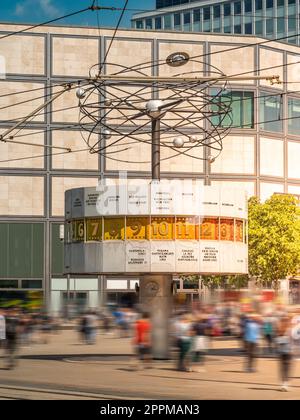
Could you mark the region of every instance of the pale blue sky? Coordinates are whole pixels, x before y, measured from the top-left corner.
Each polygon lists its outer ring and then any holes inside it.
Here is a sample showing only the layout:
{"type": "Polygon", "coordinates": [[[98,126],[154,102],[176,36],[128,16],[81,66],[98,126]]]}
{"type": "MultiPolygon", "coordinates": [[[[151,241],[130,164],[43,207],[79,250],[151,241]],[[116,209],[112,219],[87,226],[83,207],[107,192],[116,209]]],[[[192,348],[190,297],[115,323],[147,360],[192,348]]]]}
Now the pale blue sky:
{"type": "MultiPolygon", "coordinates": [[[[92,4],[92,0],[0,0],[0,21],[24,23],[40,23],[46,21],[86,8],[92,4]]],[[[73,17],[60,21],[55,24],[93,26],[97,26],[97,12],[88,11],[73,17]]],[[[118,20],[120,15],[121,11],[98,11],[100,26],[116,26],[118,20]]],[[[155,8],[155,0],[129,0],[127,8],[129,9],[150,10],[155,8]]],[[[125,0],[98,0],[98,6],[104,6],[121,8],[125,5],[125,0]]],[[[128,11],[125,14],[121,24],[122,27],[130,27],[130,18],[134,11],[128,11]]]]}

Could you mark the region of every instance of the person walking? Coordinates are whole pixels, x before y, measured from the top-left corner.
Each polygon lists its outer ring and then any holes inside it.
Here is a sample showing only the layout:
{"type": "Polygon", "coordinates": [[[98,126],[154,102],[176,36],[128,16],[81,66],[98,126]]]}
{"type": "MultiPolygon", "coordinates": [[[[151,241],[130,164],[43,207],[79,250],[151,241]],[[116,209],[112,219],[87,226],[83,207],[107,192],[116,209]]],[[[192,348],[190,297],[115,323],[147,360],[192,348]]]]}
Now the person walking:
{"type": "Polygon", "coordinates": [[[151,356],[151,324],[148,313],[144,312],[141,317],[138,318],[135,325],[135,330],[134,345],[136,350],[137,360],[137,368],[143,367],[146,362],[149,368],[152,357],[151,356]]]}
{"type": "Polygon", "coordinates": [[[290,370],[292,359],[292,346],[291,325],[290,320],[288,316],[284,316],[279,322],[276,339],[277,349],[279,359],[280,375],[282,384],[281,387],[282,391],[288,391],[288,385],[290,370]]]}
{"type": "Polygon", "coordinates": [[[269,354],[273,353],[274,341],[274,331],[275,325],[274,319],[271,314],[269,314],[264,318],[263,323],[263,332],[264,336],[267,346],[267,350],[269,354]]]}
{"type": "Polygon", "coordinates": [[[204,367],[205,357],[208,347],[207,330],[207,319],[203,316],[199,315],[196,320],[192,326],[192,330],[193,332],[191,349],[192,351],[192,362],[197,366],[192,366],[190,370],[196,372],[203,372],[205,371],[204,367]]]}
{"type": "Polygon", "coordinates": [[[13,369],[16,365],[17,350],[18,346],[19,326],[19,322],[18,313],[16,309],[10,309],[7,315],[5,320],[6,326],[6,345],[7,361],[7,365],[8,369],[13,369]]]}
{"type": "Polygon", "coordinates": [[[251,314],[248,319],[245,325],[245,337],[246,349],[247,359],[246,372],[255,372],[255,368],[254,364],[257,352],[257,348],[260,337],[260,326],[259,321],[257,315],[251,314]]]}
{"type": "Polygon", "coordinates": [[[0,349],[4,345],[6,337],[6,326],[4,314],[0,311],[0,349]]]}
{"type": "Polygon", "coordinates": [[[177,343],[179,352],[178,357],[178,365],[177,369],[180,371],[189,371],[189,363],[188,356],[190,353],[192,341],[193,332],[192,327],[191,316],[188,314],[184,314],[181,318],[177,324],[177,343]]]}
{"type": "Polygon", "coordinates": [[[92,345],[96,343],[97,329],[98,320],[96,314],[93,310],[89,310],[86,316],[85,336],[87,344],[92,345]]]}

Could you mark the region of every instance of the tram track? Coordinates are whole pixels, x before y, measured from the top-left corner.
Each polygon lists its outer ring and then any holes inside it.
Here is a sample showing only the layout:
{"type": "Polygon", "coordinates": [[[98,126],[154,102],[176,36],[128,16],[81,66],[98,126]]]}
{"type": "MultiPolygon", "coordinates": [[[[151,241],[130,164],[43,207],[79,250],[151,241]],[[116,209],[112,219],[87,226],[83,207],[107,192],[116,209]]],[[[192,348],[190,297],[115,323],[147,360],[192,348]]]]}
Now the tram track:
{"type": "Polygon", "coordinates": [[[115,395],[109,394],[79,391],[72,391],[61,389],[57,389],[49,388],[44,386],[43,388],[40,387],[12,385],[0,384],[0,400],[124,400],[137,399],[131,397],[115,395]]]}

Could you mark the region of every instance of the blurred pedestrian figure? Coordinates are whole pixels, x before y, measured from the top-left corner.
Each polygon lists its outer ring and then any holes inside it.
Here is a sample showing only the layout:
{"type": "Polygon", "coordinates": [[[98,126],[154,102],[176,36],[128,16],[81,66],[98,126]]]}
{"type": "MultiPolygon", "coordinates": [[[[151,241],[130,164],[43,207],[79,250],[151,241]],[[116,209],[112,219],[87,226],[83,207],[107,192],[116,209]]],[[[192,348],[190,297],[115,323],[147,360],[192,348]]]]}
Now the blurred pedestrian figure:
{"type": "Polygon", "coordinates": [[[249,319],[247,315],[245,313],[241,313],[240,318],[240,324],[239,322],[240,330],[240,338],[242,343],[241,346],[241,351],[243,352],[247,352],[247,343],[245,339],[246,335],[246,325],[249,319]]]}
{"type": "Polygon", "coordinates": [[[142,367],[146,362],[149,368],[152,359],[151,350],[151,323],[148,314],[144,312],[141,317],[137,319],[135,326],[135,333],[134,344],[136,349],[137,359],[137,368],[142,367]],[[139,363],[142,362],[142,365],[139,363]]]}
{"type": "Polygon", "coordinates": [[[258,315],[250,314],[245,325],[245,337],[247,356],[247,361],[246,372],[255,372],[254,362],[257,354],[257,347],[260,337],[260,325],[258,321],[258,315]]]}
{"type": "Polygon", "coordinates": [[[115,308],[117,309],[113,312],[114,319],[115,317],[115,322],[117,329],[117,333],[119,337],[123,337],[124,335],[124,322],[125,324],[124,314],[123,310],[119,308],[115,308]]]}
{"type": "Polygon", "coordinates": [[[103,312],[102,315],[102,324],[103,330],[105,334],[110,334],[111,330],[111,319],[108,313],[107,312],[103,312]]]}
{"type": "Polygon", "coordinates": [[[277,347],[277,351],[279,356],[280,370],[280,374],[282,383],[281,387],[282,391],[288,391],[288,383],[289,377],[292,358],[292,347],[291,326],[289,317],[285,316],[279,321],[276,341],[277,347]]]}
{"type": "Polygon", "coordinates": [[[8,369],[13,369],[16,365],[17,352],[18,346],[19,324],[18,312],[14,309],[10,309],[7,314],[5,321],[6,325],[6,347],[7,361],[7,365],[8,369]]]}
{"type": "Polygon", "coordinates": [[[0,311],[0,347],[1,349],[4,345],[6,337],[6,326],[4,314],[0,311]]]}
{"type": "Polygon", "coordinates": [[[267,344],[267,350],[269,353],[273,353],[274,347],[273,349],[274,344],[275,324],[274,318],[269,314],[264,318],[263,323],[263,333],[265,340],[267,344]]]}
{"type": "Polygon", "coordinates": [[[295,358],[296,356],[298,361],[299,360],[300,352],[300,318],[299,314],[295,314],[292,319],[291,324],[292,331],[291,332],[293,344],[293,354],[295,358]]]}
{"type": "Polygon", "coordinates": [[[86,317],[85,328],[85,335],[86,343],[91,345],[95,344],[96,340],[97,328],[97,317],[94,311],[90,310],[85,316],[86,317]]]}
{"type": "Polygon", "coordinates": [[[78,329],[80,337],[80,341],[83,343],[86,343],[86,338],[87,324],[88,320],[86,314],[87,313],[83,313],[81,317],[79,318],[79,322],[78,329]]]}
{"type": "Polygon", "coordinates": [[[206,318],[202,316],[198,316],[192,327],[193,333],[191,348],[192,356],[192,364],[196,364],[189,370],[197,372],[201,372],[205,371],[204,368],[205,356],[208,348],[207,329],[207,322],[206,318]],[[201,364],[201,368],[196,366],[201,364]]]}
{"type": "Polygon", "coordinates": [[[48,344],[49,340],[49,338],[52,328],[51,318],[46,314],[44,314],[41,316],[40,323],[41,341],[44,344],[48,344]]]}
{"type": "Polygon", "coordinates": [[[192,338],[193,333],[189,315],[185,313],[181,318],[177,324],[177,340],[179,353],[178,356],[178,370],[183,371],[189,371],[188,360],[188,355],[191,348],[192,338]]]}
{"type": "Polygon", "coordinates": [[[127,338],[129,337],[130,323],[130,313],[129,308],[123,308],[122,313],[122,319],[120,329],[121,327],[121,337],[123,338],[127,338]]]}

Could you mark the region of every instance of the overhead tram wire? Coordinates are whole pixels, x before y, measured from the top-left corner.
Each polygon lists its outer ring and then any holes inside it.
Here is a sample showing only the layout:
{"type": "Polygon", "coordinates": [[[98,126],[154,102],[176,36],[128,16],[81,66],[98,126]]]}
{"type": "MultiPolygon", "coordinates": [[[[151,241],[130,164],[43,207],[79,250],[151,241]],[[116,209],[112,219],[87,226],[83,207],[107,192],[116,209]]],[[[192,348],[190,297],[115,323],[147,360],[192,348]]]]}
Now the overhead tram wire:
{"type": "Polygon", "coordinates": [[[51,23],[74,16],[85,12],[91,10],[93,10],[93,5],[77,11],[76,11],[60,17],[41,23],[25,28],[21,30],[9,33],[0,37],[0,40],[7,38],[11,36],[17,35],[39,27],[45,26],[51,23]]]}
{"type": "MultiPolygon", "coordinates": [[[[81,10],[64,16],[59,18],[54,19],[41,24],[35,25],[20,31],[17,31],[13,33],[0,37],[0,40],[8,37],[14,35],[42,26],[52,23],[56,21],[82,13],[88,10],[93,10],[91,11],[97,10],[97,14],[99,9],[101,10],[101,7],[98,6],[98,0],[97,2],[97,6],[95,6],[96,0],[93,0],[93,2],[91,6],[87,8],[81,10]]],[[[106,54],[100,70],[101,71],[103,65],[105,65],[105,62],[111,48],[113,42],[115,38],[123,17],[129,0],[126,0],[120,16],[112,38],[108,49],[106,52],[106,54]]],[[[29,119],[31,119],[31,120],[37,116],[35,115],[29,119]]],[[[26,120],[24,125],[28,124],[28,120],[26,120]]],[[[68,153],[72,152],[69,148],[68,153]]],[[[98,28],[100,31],[99,25],[98,23],[98,28]]],[[[50,147],[47,145],[45,145],[45,147],[50,147]]],[[[5,139],[1,140],[5,142],[5,139]]],[[[97,16],[97,21],[98,19],[98,14],[97,16]]],[[[19,132],[22,128],[20,128],[19,132]]],[[[48,88],[49,90],[49,85],[48,88]]]]}
{"type": "MultiPolygon", "coordinates": [[[[249,71],[227,76],[228,77],[235,77],[244,75],[256,72],[260,72],[268,70],[275,69],[285,68],[293,65],[300,64],[300,60],[292,63],[287,63],[280,65],[267,67],[249,71]]],[[[29,99],[25,101],[15,103],[4,107],[0,107],[0,111],[4,109],[11,108],[15,106],[17,106],[21,104],[25,104],[31,102],[35,100],[48,98],[49,97],[53,95],[48,93],[45,95],[29,99]]],[[[67,82],[63,85],[73,85],[70,89],[74,89],[78,87],[78,82],[71,82],[67,83],[67,82]]],[[[286,92],[282,92],[285,94],[290,94],[297,93],[300,91],[290,91],[286,92]]],[[[294,83],[300,83],[299,81],[293,82],[286,82],[282,81],[279,83],[283,84],[294,83]]],[[[75,106],[74,107],[64,108],[66,109],[61,109],[60,111],[77,108],[75,106]]],[[[280,95],[282,93],[278,93],[278,94],[271,95],[273,96],[280,95]]],[[[21,118],[13,120],[13,121],[17,121],[21,118]]],[[[41,115],[45,115],[48,113],[43,113],[45,114],[41,114],[41,115]]],[[[50,111],[53,112],[59,112],[57,111],[50,111]]],[[[44,87],[44,90],[48,88],[44,87]]],[[[88,85],[88,82],[85,83],[88,85]]]]}
{"type": "MultiPolygon", "coordinates": [[[[116,29],[112,40],[109,48],[106,54],[106,59],[111,46],[114,39],[123,15],[125,11],[128,1],[126,1],[126,3],[123,9],[122,8],[123,12],[120,18],[116,29]]],[[[272,40],[269,40],[257,43],[258,44],[260,45],[264,43],[276,41],[276,39],[272,40]]],[[[298,36],[296,35],[291,35],[287,37],[282,37],[278,39],[280,39],[292,37],[298,36]]],[[[248,45],[243,45],[245,46],[240,46],[234,49],[244,48],[248,45]]],[[[211,54],[203,54],[207,56],[208,55],[215,54],[213,53],[209,53],[211,54]]],[[[256,44],[249,44],[250,47],[256,44]]],[[[223,51],[218,51],[219,52],[214,52],[217,53],[219,53],[223,51]]],[[[27,28],[27,30],[31,29],[33,28],[27,28]]],[[[296,64],[294,63],[288,63],[291,64],[296,64]]],[[[229,49],[225,50],[224,51],[229,51],[227,50],[229,49]]],[[[267,95],[270,96],[274,96],[272,95],[267,95]]],[[[262,124],[262,122],[258,123],[261,124],[262,124]]],[[[64,127],[60,128],[63,129],[63,128],[64,127]]],[[[94,2],[93,5],[95,2],[94,0],[94,2]]],[[[253,72],[252,70],[251,73],[253,72]]],[[[250,73],[249,71],[248,73],[250,73]]],[[[105,63],[105,60],[104,61],[105,63]]]]}
{"type": "MultiPolygon", "coordinates": [[[[200,58],[209,57],[216,54],[225,53],[241,49],[252,47],[259,46],[271,43],[272,42],[277,42],[285,39],[294,38],[300,35],[299,31],[297,34],[289,35],[277,38],[271,39],[267,39],[263,41],[260,41],[256,43],[248,43],[225,49],[206,53],[193,56],[189,57],[191,59],[195,59],[200,58]]],[[[143,63],[148,65],[144,67],[137,67],[140,65],[138,64],[132,67],[133,70],[143,70],[151,68],[153,66],[152,61],[150,61],[146,63],[143,63]]],[[[160,62],[162,63],[157,63],[154,67],[160,67],[160,66],[165,64],[165,62],[160,62]]],[[[250,35],[244,35],[244,37],[261,37],[257,35],[252,35],[248,34],[250,35]]],[[[223,35],[225,34],[221,34],[217,33],[217,35],[223,35]]],[[[229,34],[227,35],[231,35],[233,34],[229,34]]],[[[293,46],[292,44],[289,46],[293,46]]],[[[206,33],[209,34],[209,32],[206,33]]]]}
{"type": "MultiPolygon", "coordinates": [[[[105,65],[107,58],[113,43],[118,31],[122,20],[126,10],[128,3],[129,0],[125,0],[125,4],[124,5],[118,21],[116,26],[112,37],[108,48],[106,51],[104,59],[99,70],[99,74],[101,73],[102,69],[105,65]]],[[[99,10],[99,6],[97,6],[97,9],[95,9],[95,5],[93,10],[99,10]]]]}
{"type": "MultiPolygon", "coordinates": [[[[50,156],[68,154],[76,153],[90,150],[89,148],[85,148],[83,149],[66,151],[62,152],[52,153],[43,154],[35,156],[31,156],[19,158],[14,159],[0,160],[0,163],[7,163],[16,161],[32,159],[50,156]]],[[[270,120],[266,120],[261,122],[257,122],[253,124],[254,126],[263,124],[268,123],[280,121],[286,121],[300,118],[300,116],[296,116],[294,117],[289,117],[277,119],[270,120]]],[[[246,128],[250,125],[248,124],[244,124],[243,125],[235,126],[230,127],[232,128],[246,128]]],[[[143,142],[146,143],[148,142],[143,142]]]]}
{"type": "MultiPolygon", "coordinates": [[[[268,70],[275,69],[285,68],[293,65],[300,64],[300,60],[292,63],[287,63],[280,65],[261,68],[256,70],[252,70],[227,76],[228,77],[234,77],[241,76],[256,72],[258,71],[261,72],[268,70]]],[[[300,92],[300,90],[295,90],[293,91],[281,92],[275,93],[271,93],[267,95],[262,95],[254,96],[253,99],[274,96],[289,95],[296,94],[300,92]]],[[[20,102],[2,107],[1,106],[0,110],[11,108],[18,105],[32,102],[34,100],[46,98],[53,94],[47,94],[42,96],[30,99],[26,101],[20,102]]],[[[56,110],[48,111],[38,115],[46,115],[59,112],[66,111],[77,108],[77,104],[76,106],[63,108],[56,110]]],[[[9,124],[16,122],[25,117],[26,116],[12,120],[3,121],[9,124]]],[[[78,86],[77,82],[73,82],[75,86],[71,86],[70,90],[77,88],[78,86]]],[[[285,82],[281,81],[280,84],[296,83],[300,83],[300,82],[285,82]]],[[[260,86],[261,89],[268,88],[268,86],[260,86]]],[[[63,84],[68,86],[68,83],[63,84]]],[[[71,81],[70,85],[73,84],[71,81]]],[[[240,99],[236,101],[241,101],[240,99]]]]}
{"type": "MultiPolygon", "coordinates": [[[[273,69],[285,68],[289,66],[295,65],[300,63],[300,60],[295,62],[274,66],[261,68],[260,69],[247,71],[248,72],[237,73],[233,75],[225,76],[226,77],[235,77],[252,73],[256,72],[260,72],[273,69]]],[[[13,104],[0,108],[0,110],[5,109],[11,108],[18,105],[27,103],[31,102],[35,100],[48,98],[53,95],[48,93],[44,95],[34,98],[30,98],[29,100],[20,102],[13,104]]],[[[78,87],[78,81],[73,81],[75,82],[71,82],[61,83],[59,86],[63,87],[69,85],[70,87],[69,91],[78,87]]],[[[75,109],[78,107],[76,106],[70,107],[59,109],[60,110],[49,111],[39,114],[41,115],[46,115],[50,113],[61,112],[65,110],[75,109]]],[[[282,92],[274,93],[269,95],[265,95],[266,97],[273,96],[291,94],[297,93],[300,91],[296,90],[294,91],[282,92]]],[[[9,123],[16,122],[25,117],[17,118],[18,119],[3,121],[9,123]]],[[[283,82],[282,80],[281,84],[296,83],[300,82],[283,82]]],[[[88,86],[88,82],[86,79],[86,83],[88,86]]],[[[262,90],[265,86],[261,86],[262,90]]],[[[22,91],[23,94],[27,91],[22,91]]],[[[46,86],[42,88],[45,90],[46,86]]],[[[258,97],[265,97],[260,95],[258,97]]],[[[214,79],[212,76],[212,80],[214,79]]],[[[64,90],[60,91],[63,92],[64,90]]]]}
{"type": "MultiPolygon", "coordinates": [[[[195,56],[189,58],[191,59],[205,57],[207,57],[221,53],[240,49],[249,47],[253,47],[263,45],[271,42],[275,42],[279,41],[283,39],[293,38],[299,36],[300,36],[300,33],[298,33],[293,35],[289,35],[284,37],[269,39],[255,43],[250,43],[234,47],[227,49],[202,54],[195,56]]],[[[138,64],[132,67],[133,71],[137,68],[140,70],[146,69],[152,67],[158,67],[166,63],[163,62],[155,64],[151,61],[147,63],[141,63],[144,64],[149,64],[145,67],[137,67],[141,64],[138,64]]],[[[47,88],[57,87],[58,86],[62,86],[68,83],[75,83],[79,84],[83,82],[86,82],[90,79],[85,78],[83,79],[78,79],[75,81],[68,82],[68,81],[50,85],[47,86],[47,88]]],[[[17,95],[18,94],[41,90],[45,90],[45,86],[40,88],[31,89],[18,92],[11,93],[3,95],[0,95],[0,99],[2,97],[17,95]]],[[[246,37],[252,36],[259,37],[259,35],[243,35],[246,37]]],[[[18,34],[20,32],[15,32],[10,35],[18,34]]],[[[25,29],[30,31],[30,28],[25,29]]],[[[295,63],[287,63],[290,64],[297,64],[295,63]]],[[[223,35],[218,33],[217,33],[217,35],[223,35]]],[[[289,46],[293,46],[292,44],[289,46]]]]}

